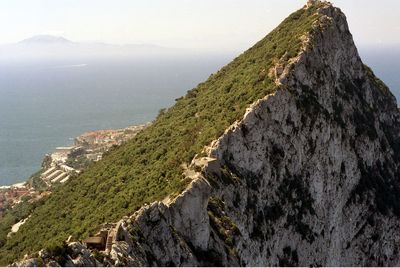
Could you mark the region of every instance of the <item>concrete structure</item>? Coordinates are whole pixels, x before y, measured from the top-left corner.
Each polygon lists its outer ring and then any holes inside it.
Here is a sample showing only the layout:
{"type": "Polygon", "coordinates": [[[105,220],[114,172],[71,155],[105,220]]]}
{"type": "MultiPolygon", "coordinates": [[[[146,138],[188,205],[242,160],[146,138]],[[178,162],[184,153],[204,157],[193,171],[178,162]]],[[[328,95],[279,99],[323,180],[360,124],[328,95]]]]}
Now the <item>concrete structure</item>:
{"type": "Polygon", "coordinates": [[[70,176],[68,174],[68,176],[61,180],[60,183],[64,183],[69,180],[70,176]]]}
{"type": "Polygon", "coordinates": [[[86,247],[92,249],[96,249],[100,251],[103,251],[105,248],[106,242],[104,237],[100,236],[96,236],[92,237],[89,237],[83,241],[84,245],[86,245],[86,247]]]}

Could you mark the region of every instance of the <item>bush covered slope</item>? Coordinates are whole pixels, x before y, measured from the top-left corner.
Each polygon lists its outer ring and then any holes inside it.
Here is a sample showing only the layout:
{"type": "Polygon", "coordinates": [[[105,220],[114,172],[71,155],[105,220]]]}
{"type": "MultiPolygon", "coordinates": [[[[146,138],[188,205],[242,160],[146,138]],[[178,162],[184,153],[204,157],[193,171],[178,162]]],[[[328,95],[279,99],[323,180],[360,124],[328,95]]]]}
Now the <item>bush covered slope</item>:
{"type": "Polygon", "coordinates": [[[101,223],[115,221],[128,214],[132,213],[145,203],[159,200],[182,191],[188,183],[182,174],[182,164],[187,163],[208,144],[222,134],[226,128],[236,120],[241,118],[249,104],[276,90],[276,85],[268,76],[268,70],[286,53],[288,58],[296,56],[301,47],[301,36],[311,30],[312,23],[318,19],[317,5],[307,9],[302,9],[294,13],[266,37],[196,88],[188,91],[187,95],[177,100],[175,105],[159,115],[154,124],[139,134],[132,140],[111,152],[100,161],[56,191],[44,204],[35,209],[30,219],[21,227],[19,231],[0,248],[0,264],[7,264],[21,257],[25,254],[35,252],[43,248],[52,248],[63,243],[71,234],[75,239],[84,238],[95,231],[101,223]]]}

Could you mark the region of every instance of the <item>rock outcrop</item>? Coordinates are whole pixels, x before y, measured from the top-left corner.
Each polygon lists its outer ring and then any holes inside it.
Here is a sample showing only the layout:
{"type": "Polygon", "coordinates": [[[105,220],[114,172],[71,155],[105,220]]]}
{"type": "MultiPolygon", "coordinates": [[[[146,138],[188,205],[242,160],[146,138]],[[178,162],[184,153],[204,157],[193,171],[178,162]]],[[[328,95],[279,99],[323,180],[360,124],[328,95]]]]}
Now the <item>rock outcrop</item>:
{"type": "MultiPolygon", "coordinates": [[[[193,180],[185,191],[173,199],[153,203],[142,208],[133,215],[123,219],[110,255],[102,260],[92,258],[85,247],[76,253],[74,265],[187,266],[308,266],[312,265],[335,266],[400,266],[400,175],[399,171],[400,147],[400,116],[394,96],[360,59],[343,13],[327,2],[317,10],[322,15],[314,24],[313,31],[304,35],[302,52],[280,67],[276,82],[280,89],[252,104],[241,121],[236,122],[205,150],[207,157],[194,159],[189,167],[193,180]]],[[[317,3],[311,0],[305,8],[317,3]]]]}

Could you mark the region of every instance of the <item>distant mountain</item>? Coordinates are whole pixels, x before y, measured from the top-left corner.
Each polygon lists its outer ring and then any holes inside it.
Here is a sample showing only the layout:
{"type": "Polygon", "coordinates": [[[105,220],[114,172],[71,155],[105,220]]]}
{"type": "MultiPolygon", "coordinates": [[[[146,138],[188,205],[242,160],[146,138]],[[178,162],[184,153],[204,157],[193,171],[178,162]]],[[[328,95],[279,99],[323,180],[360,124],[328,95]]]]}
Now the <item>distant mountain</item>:
{"type": "Polygon", "coordinates": [[[60,36],[44,35],[37,35],[23,40],[18,43],[21,44],[69,44],[74,43],[69,40],[65,38],[60,36]]]}
{"type": "Polygon", "coordinates": [[[156,57],[180,54],[185,51],[163,47],[152,44],[138,44],[116,45],[104,43],[92,42],[75,42],[60,36],[42,35],[36,35],[16,43],[4,45],[0,45],[0,61],[4,62],[13,61],[23,62],[30,61],[64,61],[80,63],[89,60],[123,58],[123,59],[130,58],[156,57]]]}

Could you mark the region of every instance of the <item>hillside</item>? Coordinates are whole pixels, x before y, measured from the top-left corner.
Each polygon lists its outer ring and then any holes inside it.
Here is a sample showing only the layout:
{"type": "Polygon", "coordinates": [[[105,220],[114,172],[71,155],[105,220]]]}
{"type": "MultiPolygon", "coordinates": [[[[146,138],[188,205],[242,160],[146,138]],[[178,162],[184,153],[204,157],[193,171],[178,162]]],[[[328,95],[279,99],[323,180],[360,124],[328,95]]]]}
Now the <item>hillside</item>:
{"type": "Polygon", "coordinates": [[[343,13],[327,2],[310,1],[308,5],[291,15],[265,38],[176,102],[173,107],[161,112],[153,124],[128,143],[114,150],[80,176],[72,179],[35,210],[25,224],[0,248],[0,255],[3,265],[19,259],[26,253],[34,253],[43,248],[49,249],[18,265],[47,264],[75,265],[182,266],[337,266],[400,265],[399,249],[400,213],[400,114],[394,97],[389,90],[360,59],[343,13]],[[103,222],[118,222],[110,252],[103,255],[77,242],[62,245],[70,234],[75,241],[94,233],[103,222]]]}
{"type": "Polygon", "coordinates": [[[317,6],[310,9],[302,9],[293,14],[265,38],[196,88],[189,91],[186,96],[178,100],[174,106],[159,115],[152,126],[138,135],[134,140],[112,152],[102,161],[94,165],[83,174],[55,192],[44,205],[37,209],[16,235],[9,239],[0,250],[1,263],[5,264],[17,259],[27,253],[37,251],[44,247],[52,247],[59,245],[71,235],[76,239],[85,237],[96,230],[101,223],[108,221],[116,221],[124,215],[132,213],[146,203],[162,199],[169,195],[180,193],[190,181],[183,176],[182,163],[189,163],[196,153],[201,153],[204,146],[209,145],[211,141],[217,138],[236,120],[241,118],[249,104],[276,90],[276,84],[268,77],[267,73],[271,66],[285,54],[287,59],[296,55],[301,47],[301,36],[309,31],[313,22],[318,19],[317,6]]]}

